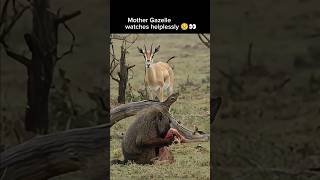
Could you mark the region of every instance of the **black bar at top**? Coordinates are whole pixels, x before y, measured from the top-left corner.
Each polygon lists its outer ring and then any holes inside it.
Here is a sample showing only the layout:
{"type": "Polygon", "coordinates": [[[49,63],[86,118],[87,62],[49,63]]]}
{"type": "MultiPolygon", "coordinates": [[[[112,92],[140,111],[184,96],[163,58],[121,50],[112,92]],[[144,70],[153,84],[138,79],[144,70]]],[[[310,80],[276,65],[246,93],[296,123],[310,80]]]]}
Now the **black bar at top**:
{"type": "Polygon", "coordinates": [[[110,11],[110,21],[111,19],[110,27],[111,33],[210,33],[210,0],[189,1],[175,0],[167,0],[149,1],[145,0],[135,1],[127,1],[111,0],[110,11]],[[168,25],[172,27],[173,23],[179,26],[178,30],[170,30],[170,29],[158,31],[158,30],[151,29],[151,23],[149,22],[150,18],[161,19],[168,18],[166,19],[171,19],[172,23],[152,23],[153,25],[162,24],[168,25]],[[124,25],[133,25],[135,24],[148,25],[150,29],[126,29],[124,25]],[[129,23],[127,18],[137,18],[148,19],[148,23],[129,23]],[[180,26],[183,23],[192,24],[196,24],[196,29],[192,29],[182,30],[180,26]]]}

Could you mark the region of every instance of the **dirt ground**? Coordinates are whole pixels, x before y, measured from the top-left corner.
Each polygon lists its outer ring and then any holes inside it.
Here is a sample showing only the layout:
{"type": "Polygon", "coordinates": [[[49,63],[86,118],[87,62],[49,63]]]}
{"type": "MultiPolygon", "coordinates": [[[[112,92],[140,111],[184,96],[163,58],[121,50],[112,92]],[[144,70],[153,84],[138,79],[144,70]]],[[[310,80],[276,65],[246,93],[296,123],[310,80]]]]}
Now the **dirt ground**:
{"type": "MultiPolygon", "coordinates": [[[[132,95],[126,97],[128,102],[142,100],[138,92],[139,88],[144,88],[144,57],[137,51],[137,46],[143,47],[144,43],[149,48],[153,42],[153,47],[160,45],[160,50],[154,57],[154,61],[165,61],[171,57],[177,56],[168,63],[173,67],[175,78],[174,91],[180,93],[178,100],[171,107],[170,111],[176,119],[181,120],[182,124],[191,129],[195,125],[201,130],[208,133],[210,128],[209,124],[210,114],[209,110],[210,92],[210,68],[210,56],[209,49],[203,45],[196,34],[187,34],[183,35],[175,34],[162,34],[158,35],[150,34],[145,35],[139,34],[137,42],[130,48],[127,57],[129,65],[136,65],[133,69],[133,75],[130,71],[129,76],[134,77],[128,81],[132,90],[127,93],[132,95]]],[[[160,179],[164,178],[173,179],[209,179],[210,175],[210,142],[204,142],[202,143],[197,143],[179,144],[170,146],[176,161],[174,164],[160,166],[158,165],[140,165],[132,164],[127,166],[119,165],[115,165],[111,166],[111,179],[160,179]]],[[[134,117],[123,120],[115,125],[111,128],[111,148],[110,146],[111,159],[123,159],[121,148],[121,138],[118,136],[125,132],[134,119],[134,117]]],[[[117,84],[111,79],[111,107],[117,106],[117,84]]],[[[114,39],[114,45],[115,53],[119,58],[120,43],[114,39]]],[[[136,35],[132,35],[133,40],[136,35]]]]}
{"type": "Polygon", "coordinates": [[[320,179],[319,171],[309,171],[313,168],[320,168],[320,45],[319,27],[320,17],[319,3],[315,0],[274,1],[270,0],[261,1],[247,0],[243,1],[229,0],[216,0],[214,4],[214,62],[212,70],[214,72],[212,88],[214,94],[222,96],[223,103],[211,133],[214,139],[214,171],[216,179],[240,179],[244,180],[259,179],[269,180],[274,179],[288,180],[303,179],[320,179]],[[249,43],[252,43],[251,64],[248,60],[249,43]]]}

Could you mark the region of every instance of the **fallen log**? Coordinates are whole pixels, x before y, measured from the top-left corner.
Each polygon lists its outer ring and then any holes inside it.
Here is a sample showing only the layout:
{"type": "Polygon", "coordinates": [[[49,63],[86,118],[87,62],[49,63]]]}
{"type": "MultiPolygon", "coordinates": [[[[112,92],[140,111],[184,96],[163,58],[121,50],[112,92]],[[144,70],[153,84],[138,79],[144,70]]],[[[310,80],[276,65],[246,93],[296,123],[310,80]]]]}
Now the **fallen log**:
{"type": "MultiPolygon", "coordinates": [[[[160,107],[169,109],[172,104],[176,101],[179,95],[179,93],[175,93],[168,97],[166,101],[162,102],[156,101],[144,101],[134,102],[126,104],[123,104],[112,109],[110,113],[111,119],[110,123],[107,124],[107,126],[112,126],[119,121],[125,118],[135,115],[141,110],[147,107],[152,106],[160,106],[160,107]]],[[[209,139],[209,134],[201,134],[197,132],[195,132],[185,127],[181,124],[171,115],[171,120],[172,122],[171,127],[176,129],[188,140],[185,142],[191,142],[208,141],[209,139]]]]}
{"type": "MultiPolygon", "coordinates": [[[[94,127],[75,129],[43,136],[38,136],[30,140],[11,148],[7,149],[0,154],[0,180],[14,180],[18,179],[29,180],[43,180],[63,174],[80,170],[86,174],[91,179],[107,179],[109,171],[107,170],[109,153],[109,141],[107,137],[110,131],[110,127],[117,122],[124,118],[135,115],[139,111],[145,107],[152,105],[159,106],[169,109],[172,103],[176,101],[179,94],[172,94],[165,102],[151,101],[145,101],[130,103],[116,107],[110,111],[110,123],[105,124],[94,127]]],[[[191,142],[198,141],[208,141],[209,135],[191,131],[180,124],[172,117],[172,126],[176,129],[191,142]]]]}
{"type": "Polygon", "coordinates": [[[36,137],[26,142],[13,147],[6,150],[0,154],[0,180],[42,180],[62,174],[75,171],[80,170],[89,174],[96,174],[97,177],[90,176],[90,179],[107,179],[107,165],[108,142],[106,134],[108,133],[109,129],[105,126],[100,126],[96,127],[71,130],[59,133],[36,137]]]}

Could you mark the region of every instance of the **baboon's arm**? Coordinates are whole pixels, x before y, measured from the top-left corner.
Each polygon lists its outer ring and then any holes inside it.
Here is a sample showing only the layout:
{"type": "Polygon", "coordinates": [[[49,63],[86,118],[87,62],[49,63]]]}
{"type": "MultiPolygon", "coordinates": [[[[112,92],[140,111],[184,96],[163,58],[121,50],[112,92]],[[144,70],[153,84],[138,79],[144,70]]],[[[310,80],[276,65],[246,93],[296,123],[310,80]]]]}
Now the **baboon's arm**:
{"type": "Polygon", "coordinates": [[[138,144],[143,147],[159,147],[168,146],[172,144],[174,139],[170,139],[156,138],[150,138],[145,140],[141,139],[137,139],[137,144],[138,144]]]}

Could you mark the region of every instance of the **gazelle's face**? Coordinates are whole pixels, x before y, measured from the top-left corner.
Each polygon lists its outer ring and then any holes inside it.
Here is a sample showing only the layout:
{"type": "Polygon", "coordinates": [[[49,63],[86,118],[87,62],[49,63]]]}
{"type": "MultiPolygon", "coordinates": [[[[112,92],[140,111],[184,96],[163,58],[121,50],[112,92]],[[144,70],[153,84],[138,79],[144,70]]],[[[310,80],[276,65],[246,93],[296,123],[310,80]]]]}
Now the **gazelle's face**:
{"type": "Polygon", "coordinates": [[[145,66],[146,68],[150,68],[150,67],[153,62],[153,58],[155,54],[159,51],[160,45],[153,51],[152,46],[152,44],[150,50],[147,50],[145,45],[144,47],[144,50],[142,50],[142,49],[138,47],[139,52],[142,54],[143,54],[145,62],[145,66]]]}
{"type": "Polygon", "coordinates": [[[155,54],[151,52],[153,51],[151,50],[144,52],[144,55],[143,53],[145,60],[145,67],[147,68],[151,67],[150,66],[153,62],[153,54],[155,54]]]}

